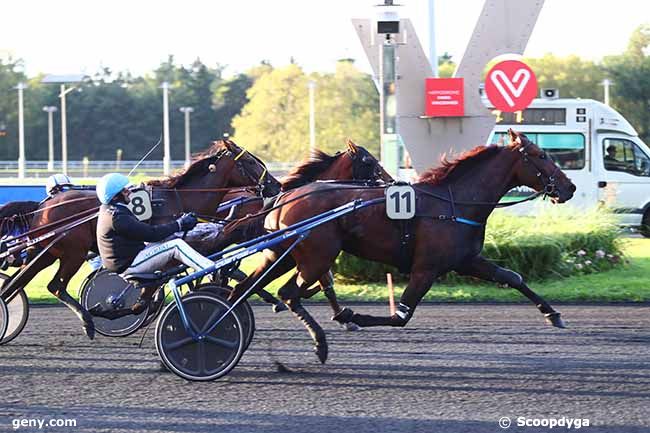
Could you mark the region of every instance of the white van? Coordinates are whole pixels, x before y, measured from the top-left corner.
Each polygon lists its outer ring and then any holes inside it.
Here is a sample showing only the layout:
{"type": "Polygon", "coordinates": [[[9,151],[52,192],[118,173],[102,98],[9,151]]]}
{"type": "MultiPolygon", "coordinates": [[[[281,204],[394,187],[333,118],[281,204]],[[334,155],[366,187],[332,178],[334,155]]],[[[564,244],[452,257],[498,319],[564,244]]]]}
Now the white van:
{"type": "MultiPolygon", "coordinates": [[[[593,207],[600,203],[605,205],[619,216],[621,225],[639,228],[645,237],[650,237],[650,150],[626,119],[610,107],[598,101],[586,99],[535,99],[528,109],[518,113],[497,113],[497,123],[489,139],[489,143],[497,143],[501,140],[508,140],[504,136],[509,128],[525,133],[530,139],[548,152],[577,187],[574,198],[566,204],[582,208],[593,207]]],[[[532,213],[536,205],[523,204],[510,208],[519,213],[532,213]]],[[[530,195],[530,190],[522,189],[508,193],[509,197],[530,195]]]]}

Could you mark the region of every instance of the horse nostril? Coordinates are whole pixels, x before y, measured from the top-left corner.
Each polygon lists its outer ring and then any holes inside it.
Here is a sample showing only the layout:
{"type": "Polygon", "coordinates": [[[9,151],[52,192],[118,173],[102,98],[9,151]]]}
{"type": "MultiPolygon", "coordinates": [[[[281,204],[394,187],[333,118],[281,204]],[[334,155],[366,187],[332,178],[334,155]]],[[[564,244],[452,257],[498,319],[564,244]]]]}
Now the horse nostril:
{"type": "Polygon", "coordinates": [[[577,188],[576,188],[575,184],[571,184],[571,188],[570,188],[572,193],[574,193],[575,192],[577,188]]]}

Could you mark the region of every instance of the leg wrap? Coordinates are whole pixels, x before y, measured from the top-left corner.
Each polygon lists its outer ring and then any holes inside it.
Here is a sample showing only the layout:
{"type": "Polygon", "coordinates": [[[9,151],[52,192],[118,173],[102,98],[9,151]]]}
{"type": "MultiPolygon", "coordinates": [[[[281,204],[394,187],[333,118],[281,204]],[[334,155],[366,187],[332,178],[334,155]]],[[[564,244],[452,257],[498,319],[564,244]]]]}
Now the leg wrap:
{"type": "Polygon", "coordinates": [[[404,304],[400,303],[397,308],[395,314],[391,316],[391,326],[402,327],[406,325],[412,316],[413,312],[411,308],[404,304]]]}

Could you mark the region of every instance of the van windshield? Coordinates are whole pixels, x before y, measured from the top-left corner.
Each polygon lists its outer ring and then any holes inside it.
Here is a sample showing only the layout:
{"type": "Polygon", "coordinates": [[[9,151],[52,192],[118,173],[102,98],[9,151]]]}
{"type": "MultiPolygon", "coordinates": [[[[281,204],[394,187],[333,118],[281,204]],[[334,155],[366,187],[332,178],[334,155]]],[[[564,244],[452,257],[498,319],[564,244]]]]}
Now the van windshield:
{"type": "MultiPolygon", "coordinates": [[[[585,136],[581,133],[532,133],[523,131],[530,140],[548,153],[562,170],[578,170],[585,167],[585,136]]],[[[501,145],[509,142],[509,140],[507,132],[495,132],[492,137],[491,144],[497,144],[501,145]]]]}

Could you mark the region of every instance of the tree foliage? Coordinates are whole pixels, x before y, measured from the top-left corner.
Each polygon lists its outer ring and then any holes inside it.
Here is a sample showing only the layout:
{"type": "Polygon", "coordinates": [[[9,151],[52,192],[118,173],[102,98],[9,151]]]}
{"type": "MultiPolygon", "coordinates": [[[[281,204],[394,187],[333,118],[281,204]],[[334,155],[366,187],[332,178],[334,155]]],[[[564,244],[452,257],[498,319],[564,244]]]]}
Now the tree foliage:
{"type": "Polygon", "coordinates": [[[301,158],[309,149],[309,95],[308,84],[311,79],[315,84],[315,118],[317,147],[330,153],[342,149],[348,137],[378,155],[379,149],[379,136],[378,95],[371,78],[358,70],[349,59],[337,62],[335,73],[327,73],[307,75],[297,64],[293,63],[281,68],[267,69],[257,80],[247,93],[249,101],[243,108],[241,113],[233,119],[236,140],[268,160],[294,161],[301,158]]]}

